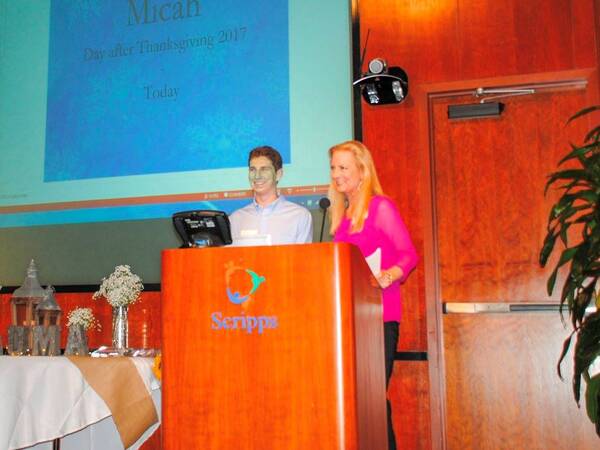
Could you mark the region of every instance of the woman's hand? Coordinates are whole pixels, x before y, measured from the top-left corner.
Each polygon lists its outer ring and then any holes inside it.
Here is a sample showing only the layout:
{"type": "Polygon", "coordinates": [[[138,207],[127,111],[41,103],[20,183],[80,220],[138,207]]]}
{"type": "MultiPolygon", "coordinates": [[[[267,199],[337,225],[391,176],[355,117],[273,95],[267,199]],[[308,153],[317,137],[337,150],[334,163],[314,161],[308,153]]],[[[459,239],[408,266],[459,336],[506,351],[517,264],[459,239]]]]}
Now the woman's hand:
{"type": "Polygon", "coordinates": [[[376,277],[377,282],[379,286],[383,289],[387,288],[397,280],[401,278],[403,274],[403,272],[401,268],[397,266],[393,266],[385,270],[382,270],[376,277]]]}
{"type": "Polygon", "coordinates": [[[390,286],[393,282],[392,275],[387,271],[381,271],[376,277],[378,283],[381,288],[384,289],[390,286]]]}

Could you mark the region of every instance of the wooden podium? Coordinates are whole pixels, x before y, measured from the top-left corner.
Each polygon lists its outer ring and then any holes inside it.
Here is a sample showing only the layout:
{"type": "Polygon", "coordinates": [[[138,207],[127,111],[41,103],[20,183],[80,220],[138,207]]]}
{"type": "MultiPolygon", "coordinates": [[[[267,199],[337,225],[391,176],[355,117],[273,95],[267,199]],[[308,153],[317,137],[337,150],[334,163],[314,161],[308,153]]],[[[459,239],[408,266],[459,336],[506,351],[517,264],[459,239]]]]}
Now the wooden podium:
{"type": "Polygon", "coordinates": [[[163,449],[239,449],[282,450],[332,449],[387,450],[383,329],[380,293],[369,283],[369,270],[359,250],[347,244],[316,244],[261,247],[165,250],[162,255],[163,449]]]}

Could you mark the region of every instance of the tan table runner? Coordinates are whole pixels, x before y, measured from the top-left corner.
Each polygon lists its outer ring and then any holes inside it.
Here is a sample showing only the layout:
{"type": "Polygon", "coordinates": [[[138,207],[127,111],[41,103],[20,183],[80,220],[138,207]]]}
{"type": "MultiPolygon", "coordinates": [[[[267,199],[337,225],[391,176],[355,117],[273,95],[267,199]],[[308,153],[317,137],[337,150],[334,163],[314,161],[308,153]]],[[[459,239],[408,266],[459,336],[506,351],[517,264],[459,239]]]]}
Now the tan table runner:
{"type": "Polygon", "coordinates": [[[155,406],[148,391],[131,358],[123,357],[94,358],[90,357],[70,356],[69,359],[81,372],[86,381],[104,401],[112,413],[113,419],[125,448],[129,447],[139,439],[146,429],[158,422],[155,406]]]}

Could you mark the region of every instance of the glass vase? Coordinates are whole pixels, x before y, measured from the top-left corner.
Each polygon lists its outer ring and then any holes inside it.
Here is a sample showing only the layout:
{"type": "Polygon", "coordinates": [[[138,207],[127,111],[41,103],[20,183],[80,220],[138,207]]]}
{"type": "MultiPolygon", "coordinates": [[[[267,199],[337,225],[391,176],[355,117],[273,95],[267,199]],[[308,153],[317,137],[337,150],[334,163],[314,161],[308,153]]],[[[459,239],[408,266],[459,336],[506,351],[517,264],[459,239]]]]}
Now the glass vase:
{"type": "Polygon", "coordinates": [[[128,306],[113,306],[112,331],[112,347],[118,350],[125,351],[128,347],[128,306]]]}

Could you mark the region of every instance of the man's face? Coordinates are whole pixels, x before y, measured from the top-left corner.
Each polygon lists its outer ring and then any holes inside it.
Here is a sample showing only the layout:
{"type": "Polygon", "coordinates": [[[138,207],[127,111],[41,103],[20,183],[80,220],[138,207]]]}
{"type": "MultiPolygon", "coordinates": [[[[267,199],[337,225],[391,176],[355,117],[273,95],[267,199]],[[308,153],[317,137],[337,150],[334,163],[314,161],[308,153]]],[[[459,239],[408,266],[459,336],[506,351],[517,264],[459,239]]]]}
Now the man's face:
{"type": "Polygon", "coordinates": [[[258,194],[262,196],[276,195],[277,189],[277,183],[278,179],[281,175],[281,169],[276,171],[270,159],[264,156],[258,156],[250,160],[249,171],[249,179],[251,187],[255,194],[258,194]]]}

